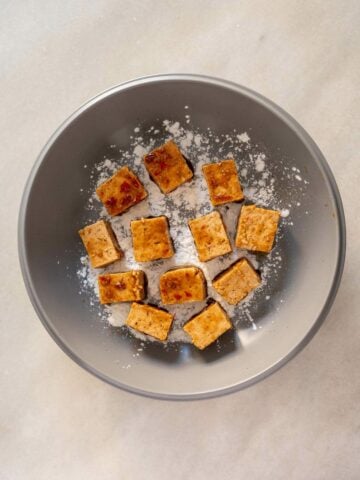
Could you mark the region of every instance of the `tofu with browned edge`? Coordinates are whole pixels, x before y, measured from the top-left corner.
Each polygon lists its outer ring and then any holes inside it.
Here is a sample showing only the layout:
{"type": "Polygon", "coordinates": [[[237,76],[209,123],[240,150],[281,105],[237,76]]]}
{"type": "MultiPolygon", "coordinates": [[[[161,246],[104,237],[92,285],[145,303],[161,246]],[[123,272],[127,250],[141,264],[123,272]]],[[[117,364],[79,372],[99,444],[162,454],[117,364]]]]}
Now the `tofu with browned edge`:
{"type": "Polygon", "coordinates": [[[279,211],[261,208],[254,205],[248,205],[241,208],[238,224],[235,243],[238,248],[267,253],[271,251],[277,231],[280,215],[279,211]]]}
{"type": "Polygon", "coordinates": [[[218,339],[223,334],[227,331],[232,328],[232,324],[227,314],[220,305],[219,303],[215,302],[207,307],[185,324],[183,328],[190,336],[194,345],[201,350],[204,349],[218,339]]]}
{"type": "Polygon", "coordinates": [[[247,259],[242,258],[219,275],[213,280],[212,285],[215,290],[230,304],[235,305],[245,298],[247,295],[261,284],[261,278],[247,259]]]}
{"type": "Polygon", "coordinates": [[[228,159],[215,163],[203,165],[202,169],[209,191],[211,201],[214,206],[220,205],[231,202],[239,201],[243,200],[244,197],[242,189],[238,176],[236,165],[234,159],[228,159]]]}
{"type": "Polygon", "coordinates": [[[181,267],[170,270],[161,275],[160,280],[160,290],[161,300],[163,304],[180,304],[190,302],[203,301],[206,297],[206,287],[205,278],[203,272],[197,267],[190,266],[188,267],[181,267]]]}
{"type": "Polygon", "coordinates": [[[143,271],[139,270],[116,273],[112,273],[99,275],[98,279],[99,295],[101,304],[108,304],[122,302],[139,301],[144,299],[145,295],[145,275],[143,271]]]}
{"type": "Polygon", "coordinates": [[[133,220],[130,225],[131,229],[134,253],[136,261],[141,262],[147,262],[159,259],[164,259],[172,257],[174,253],[173,247],[169,231],[168,222],[166,216],[159,216],[161,217],[145,218],[137,220],[133,220]]]}
{"type": "Polygon", "coordinates": [[[126,324],[130,327],[140,332],[151,336],[158,340],[163,341],[167,339],[173,320],[173,315],[161,309],[149,305],[138,303],[133,303],[126,321],[126,324]]]}
{"type": "Polygon", "coordinates": [[[174,190],[193,177],[193,173],[186,160],[181,153],[176,144],[172,141],[168,141],[168,142],[144,156],[144,164],[150,176],[160,188],[163,193],[168,193],[174,190]]]}
{"type": "Polygon", "coordinates": [[[143,185],[135,173],[133,173],[126,165],[117,171],[113,176],[101,184],[96,190],[96,192],[100,200],[104,205],[108,213],[113,216],[116,215],[121,214],[147,197],[147,193],[143,185]]]}
{"type": "Polygon", "coordinates": [[[107,221],[100,220],[97,222],[85,227],[78,232],[86,249],[89,257],[92,268],[99,268],[104,267],[122,258],[123,254],[110,225],[107,221]]]}
{"type": "Polygon", "coordinates": [[[224,225],[220,213],[216,211],[214,211],[209,214],[189,221],[189,225],[195,244],[200,261],[207,261],[217,257],[231,252],[232,248],[224,225]]]}

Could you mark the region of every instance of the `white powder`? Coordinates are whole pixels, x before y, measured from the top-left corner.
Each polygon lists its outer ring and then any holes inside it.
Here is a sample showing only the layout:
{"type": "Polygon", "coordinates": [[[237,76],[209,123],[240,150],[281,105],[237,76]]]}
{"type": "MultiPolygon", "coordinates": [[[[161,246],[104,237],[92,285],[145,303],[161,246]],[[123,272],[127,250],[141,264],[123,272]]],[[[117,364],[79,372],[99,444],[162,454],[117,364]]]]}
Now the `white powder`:
{"type": "Polygon", "coordinates": [[[180,136],[181,136],[180,127],[180,126],[179,122],[175,122],[174,124],[170,124],[170,121],[167,125],[167,128],[168,132],[176,138],[180,136]]]}
{"type": "Polygon", "coordinates": [[[263,172],[263,171],[265,167],[265,160],[264,162],[265,156],[262,154],[255,157],[255,168],[257,172],[263,172]]]}
{"type": "Polygon", "coordinates": [[[187,149],[191,146],[194,138],[194,134],[190,131],[186,133],[185,138],[182,138],[180,141],[180,146],[181,150],[185,151],[187,149]]]}
{"type": "Polygon", "coordinates": [[[146,151],[146,150],[143,146],[139,145],[137,145],[134,149],[133,153],[135,158],[134,160],[137,165],[141,162],[143,155],[145,155],[146,151]]]}
{"type": "Polygon", "coordinates": [[[250,139],[250,138],[247,133],[248,132],[244,132],[236,136],[239,141],[243,143],[249,143],[250,139]]]}
{"type": "MultiPolygon", "coordinates": [[[[105,218],[110,222],[124,254],[124,258],[104,269],[92,269],[86,256],[81,257],[81,265],[77,272],[81,288],[79,293],[88,295],[90,305],[96,305],[98,301],[97,277],[99,273],[124,271],[132,269],[142,269],[146,274],[148,282],[148,291],[147,302],[160,305],[160,300],[158,284],[160,275],[172,267],[191,264],[199,266],[204,273],[208,284],[208,297],[216,300],[221,304],[235,323],[246,322],[256,329],[256,324],[250,313],[250,306],[259,299],[269,283],[278,275],[282,265],[282,259],[275,247],[269,255],[261,257],[260,263],[256,255],[236,249],[234,244],[237,222],[241,207],[237,202],[219,207],[233,247],[233,252],[205,263],[199,262],[187,220],[212,212],[213,208],[210,202],[207,188],[201,170],[203,164],[226,158],[234,158],[242,165],[240,176],[246,199],[267,207],[280,209],[284,220],[291,212],[277,201],[274,175],[270,168],[271,163],[263,152],[254,151],[249,135],[245,132],[217,136],[209,128],[206,133],[188,130],[177,121],[164,120],[161,126],[152,126],[141,136],[134,136],[127,151],[112,149],[113,154],[104,157],[93,169],[90,176],[96,187],[123,165],[128,164],[143,181],[148,192],[148,198],[120,216],[110,217],[97,199],[94,189],[89,193],[87,208],[91,216],[88,223],[92,223],[94,210],[101,217],[105,218]],[[150,181],[142,160],[146,153],[170,138],[174,139],[187,159],[191,162],[194,168],[194,178],[166,196],[162,194],[156,184],[150,181]],[[175,255],[169,259],[146,263],[137,263],[134,259],[130,229],[130,221],[137,218],[166,215],[169,221],[171,235],[175,249],[175,255]],[[262,285],[237,306],[231,306],[212,288],[211,282],[214,277],[242,257],[247,257],[255,269],[260,269],[262,285]]],[[[174,323],[167,342],[188,342],[189,338],[181,327],[187,320],[206,306],[206,301],[179,305],[166,306],[167,310],[174,314],[174,323]]],[[[120,303],[109,306],[101,307],[100,316],[116,327],[124,326],[131,304],[120,303]]],[[[145,342],[152,341],[150,337],[131,330],[134,335],[145,342]]],[[[135,127],[134,132],[139,133],[141,127],[135,127]]],[[[297,180],[298,169],[293,170],[297,180]]],[[[187,115],[186,124],[191,116],[187,115]]]]}
{"type": "Polygon", "coordinates": [[[197,147],[200,147],[202,139],[200,135],[198,134],[194,136],[194,142],[197,147]]]}

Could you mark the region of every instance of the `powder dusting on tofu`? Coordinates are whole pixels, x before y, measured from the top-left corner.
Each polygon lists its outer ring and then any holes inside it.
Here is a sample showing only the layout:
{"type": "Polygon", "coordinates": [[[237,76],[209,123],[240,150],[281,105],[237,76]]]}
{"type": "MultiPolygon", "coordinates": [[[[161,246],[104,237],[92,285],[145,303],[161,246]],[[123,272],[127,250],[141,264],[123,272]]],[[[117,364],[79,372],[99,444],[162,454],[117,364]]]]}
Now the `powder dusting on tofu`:
{"type": "MultiPolygon", "coordinates": [[[[291,210],[300,206],[299,200],[306,184],[305,179],[299,189],[301,171],[284,165],[275,165],[264,148],[251,142],[251,132],[234,131],[230,134],[218,135],[208,128],[205,132],[190,128],[191,118],[187,113],[184,127],[179,121],[166,120],[151,127],[137,126],[129,140],[129,146],[126,150],[114,144],[107,147],[106,152],[96,165],[89,171],[92,184],[87,204],[88,223],[94,221],[95,216],[106,219],[110,222],[124,254],[122,259],[103,269],[92,269],[85,254],[77,271],[80,284],[80,294],[87,295],[91,306],[96,306],[98,300],[97,275],[106,272],[118,272],[136,269],[142,269],[147,276],[148,292],[146,302],[161,306],[159,290],[159,278],[162,273],[177,266],[194,265],[201,268],[207,281],[208,297],[220,302],[236,326],[251,324],[252,328],[258,328],[251,314],[251,307],[257,302],[270,300],[271,286],[279,275],[284,262],[276,245],[269,255],[258,255],[237,249],[234,244],[237,222],[242,203],[232,203],[215,208],[221,213],[233,248],[231,253],[204,263],[199,261],[187,220],[210,213],[214,208],[211,204],[207,187],[201,169],[204,164],[229,158],[235,159],[246,201],[261,206],[280,210],[282,214],[277,239],[281,238],[287,228],[292,228],[291,210]],[[143,163],[143,156],[170,139],[176,143],[185,157],[194,167],[194,178],[165,196],[158,187],[149,177],[143,163]],[[134,259],[130,229],[130,221],[137,218],[164,215],[169,219],[170,231],[176,252],[172,258],[145,263],[138,263],[134,259]],[[128,165],[139,177],[148,192],[148,198],[117,217],[110,217],[95,195],[95,188],[124,165],[128,165]],[[211,280],[237,260],[245,256],[259,272],[262,280],[261,285],[236,306],[230,305],[211,287],[211,280]],[[294,201],[285,205],[277,195],[277,180],[280,175],[285,176],[296,184],[299,195],[294,195],[294,201]]],[[[205,301],[178,305],[167,305],[166,309],[176,316],[167,343],[191,341],[182,328],[183,324],[207,305],[205,301]]],[[[120,303],[109,306],[100,307],[99,316],[115,327],[124,326],[130,307],[130,303],[120,303]]],[[[145,341],[152,341],[150,337],[132,330],[132,334],[145,341]]]]}

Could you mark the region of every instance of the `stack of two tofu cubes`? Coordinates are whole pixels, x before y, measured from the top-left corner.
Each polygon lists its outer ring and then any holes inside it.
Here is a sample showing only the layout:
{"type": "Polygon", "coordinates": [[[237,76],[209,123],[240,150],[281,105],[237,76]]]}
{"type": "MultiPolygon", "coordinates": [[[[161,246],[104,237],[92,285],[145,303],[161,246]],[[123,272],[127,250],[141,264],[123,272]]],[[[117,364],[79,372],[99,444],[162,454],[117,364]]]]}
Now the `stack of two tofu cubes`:
{"type": "MultiPolygon", "coordinates": [[[[104,304],[123,302],[133,302],[125,324],[160,341],[166,340],[173,321],[173,315],[162,309],[140,303],[145,297],[145,273],[140,270],[98,275],[100,301],[104,304]]],[[[272,249],[279,221],[279,212],[248,205],[241,208],[235,243],[237,248],[267,253],[272,249]]],[[[134,220],[130,223],[135,260],[139,262],[148,262],[172,257],[174,253],[167,218],[162,216],[134,220]]],[[[164,194],[168,194],[193,177],[193,173],[187,162],[174,142],[170,141],[144,156],[144,164],[150,176],[164,194]]],[[[127,167],[123,167],[98,187],[96,193],[110,215],[119,215],[146,198],[147,192],[137,176],[127,167]]],[[[170,270],[161,275],[159,282],[161,300],[164,305],[206,300],[207,292],[205,277],[200,268],[183,266],[170,270]]],[[[220,213],[215,210],[210,214],[188,221],[200,262],[204,262],[231,252],[232,248],[220,213]]],[[[245,258],[241,258],[213,280],[212,287],[230,304],[237,304],[262,283],[259,275],[245,258]]],[[[229,159],[203,166],[203,173],[207,183],[212,204],[216,206],[244,199],[234,160],[229,159]]],[[[122,258],[123,253],[108,222],[101,220],[79,231],[93,267],[97,268],[104,267],[122,258]]],[[[194,345],[203,350],[233,326],[230,319],[218,302],[213,302],[186,323],[183,328],[190,336],[194,345]]]]}

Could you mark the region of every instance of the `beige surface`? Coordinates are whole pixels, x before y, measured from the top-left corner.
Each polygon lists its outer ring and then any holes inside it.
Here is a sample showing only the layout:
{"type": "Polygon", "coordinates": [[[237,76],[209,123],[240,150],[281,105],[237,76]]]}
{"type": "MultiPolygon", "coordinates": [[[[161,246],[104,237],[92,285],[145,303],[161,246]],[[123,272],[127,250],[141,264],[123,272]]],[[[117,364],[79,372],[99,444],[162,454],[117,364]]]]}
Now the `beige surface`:
{"type": "Polygon", "coordinates": [[[233,1],[135,2],[114,0],[81,2],[15,1],[1,2],[0,29],[0,81],[1,87],[0,140],[1,231],[0,242],[1,287],[0,384],[0,474],[2,480],[149,479],[205,479],[318,480],[358,479],[360,474],[360,384],[359,221],[356,212],[360,208],[359,167],[359,53],[360,2],[356,1],[233,1]],[[157,402],[118,391],[89,375],[70,360],[49,337],[33,312],[20,277],[16,247],[16,220],[22,187],[38,152],[54,129],[85,100],[111,85],[145,74],[174,71],[204,73],[223,77],[256,89],[292,113],[316,140],[334,171],[344,200],[348,224],[348,253],[343,282],[329,317],[313,341],[295,360],[271,377],[252,388],[224,398],[192,403],[157,402]]]}

